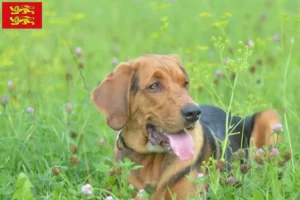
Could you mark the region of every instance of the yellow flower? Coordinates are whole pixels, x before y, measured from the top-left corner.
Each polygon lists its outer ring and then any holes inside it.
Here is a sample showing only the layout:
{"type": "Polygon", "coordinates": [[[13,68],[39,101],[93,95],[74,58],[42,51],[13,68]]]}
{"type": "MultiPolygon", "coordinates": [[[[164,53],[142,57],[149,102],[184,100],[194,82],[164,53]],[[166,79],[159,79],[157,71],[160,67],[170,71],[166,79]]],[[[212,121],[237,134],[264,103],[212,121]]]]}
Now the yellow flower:
{"type": "Polygon", "coordinates": [[[229,12],[225,12],[224,14],[223,12],[222,18],[228,18],[232,17],[232,14],[229,12]]]}
{"type": "Polygon", "coordinates": [[[155,40],[157,40],[159,38],[159,34],[156,32],[155,32],[151,34],[151,38],[155,40]]]}
{"type": "Polygon", "coordinates": [[[83,13],[74,13],[70,14],[72,19],[76,20],[80,20],[85,18],[87,16],[83,13]]]}
{"type": "Polygon", "coordinates": [[[202,51],[206,51],[210,48],[207,46],[202,46],[198,45],[197,48],[198,49],[202,51]]]}
{"type": "Polygon", "coordinates": [[[220,28],[224,28],[228,25],[228,21],[226,20],[224,21],[222,21],[216,22],[212,24],[212,28],[218,28],[216,29],[220,28]]]}
{"type": "Polygon", "coordinates": [[[256,43],[258,47],[265,47],[266,43],[265,41],[260,38],[258,38],[255,40],[255,44],[256,43]]]}
{"type": "Polygon", "coordinates": [[[15,63],[11,60],[6,58],[6,59],[1,60],[1,65],[4,66],[10,66],[14,64],[15,63]]]}
{"type": "Polygon", "coordinates": [[[211,13],[205,12],[201,13],[200,12],[199,17],[211,17],[212,16],[211,13]]]}

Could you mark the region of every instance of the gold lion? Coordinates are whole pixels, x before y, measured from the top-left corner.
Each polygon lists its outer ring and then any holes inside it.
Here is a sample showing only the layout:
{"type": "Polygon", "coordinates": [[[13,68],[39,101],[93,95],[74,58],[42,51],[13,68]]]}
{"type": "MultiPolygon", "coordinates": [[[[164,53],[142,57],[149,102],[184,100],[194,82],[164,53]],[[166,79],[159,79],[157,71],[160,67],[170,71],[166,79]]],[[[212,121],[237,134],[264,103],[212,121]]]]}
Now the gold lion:
{"type": "Polygon", "coordinates": [[[10,17],[11,25],[18,25],[20,24],[25,25],[29,24],[33,25],[36,24],[32,21],[30,20],[34,20],[34,17],[24,16],[20,17],[16,16],[17,17],[12,18],[14,17],[10,17]]]}
{"type": "Polygon", "coordinates": [[[10,13],[13,15],[18,14],[22,13],[20,14],[25,14],[29,13],[31,14],[35,14],[34,10],[33,12],[34,6],[31,6],[25,5],[23,6],[13,6],[15,7],[11,6],[9,7],[12,12],[10,13]]]}

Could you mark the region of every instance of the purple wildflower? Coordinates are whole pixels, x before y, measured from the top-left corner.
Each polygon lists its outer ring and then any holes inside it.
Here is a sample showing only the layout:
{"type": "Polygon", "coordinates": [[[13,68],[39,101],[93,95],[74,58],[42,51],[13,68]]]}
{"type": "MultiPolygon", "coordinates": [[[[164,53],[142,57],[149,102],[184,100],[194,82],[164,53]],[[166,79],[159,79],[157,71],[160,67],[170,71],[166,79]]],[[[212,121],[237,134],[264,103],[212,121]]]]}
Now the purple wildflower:
{"type": "Polygon", "coordinates": [[[273,41],[278,42],[280,41],[280,36],[277,32],[273,37],[273,41]]]}
{"type": "Polygon", "coordinates": [[[264,153],[264,150],[261,148],[256,151],[256,155],[260,155],[264,153]]]}
{"type": "Polygon", "coordinates": [[[232,176],[230,176],[227,180],[228,185],[229,184],[233,184],[235,181],[234,177],[232,176]]]}
{"type": "Polygon", "coordinates": [[[14,85],[12,81],[13,80],[9,80],[8,82],[8,86],[9,90],[13,90],[14,89],[14,85]]]}
{"type": "Polygon", "coordinates": [[[218,69],[219,70],[216,70],[215,74],[216,78],[222,78],[223,76],[223,75],[222,71],[218,69]]]}
{"type": "Polygon", "coordinates": [[[85,184],[85,185],[81,187],[83,188],[81,188],[83,193],[86,195],[91,195],[92,193],[92,186],[89,184],[85,184]]]}
{"type": "Polygon", "coordinates": [[[70,112],[71,114],[73,107],[71,103],[67,103],[66,106],[66,110],[69,114],[70,112]]]}
{"type": "Polygon", "coordinates": [[[246,45],[250,47],[251,47],[255,44],[254,43],[252,39],[250,39],[246,41],[246,45]]]}
{"type": "Polygon", "coordinates": [[[270,155],[274,156],[279,155],[280,155],[280,153],[278,149],[276,148],[272,148],[270,155]]]}
{"type": "Polygon", "coordinates": [[[2,107],[3,106],[5,106],[8,102],[8,96],[5,94],[4,94],[1,100],[2,107]]]}
{"type": "Polygon", "coordinates": [[[34,114],[35,111],[34,108],[30,107],[29,106],[26,110],[28,114],[34,114]]]}
{"type": "Polygon", "coordinates": [[[83,56],[82,55],[82,49],[79,47],[78,46],[75,50],[75,54],[79,57],[83,56]]]}
{"type": "Polygon", "coordinates": [[[279,124],[275,124],[274,126],[272,126],[273,133],[274,132],[278,134],[282,133],[283,132],[283,128],[282,124],[278,123],[279,124]]]}
{"type": "Polygon", "coordinates": [[[100,138],[98,142],[100,145],[104,144],[105,142],[104,138],[100,138]]]}
{"type": "Polygon", "coordinates": [[[117,65],[119,61],[118,62],[118,58],[114,57],[112,60],[112,65],[117,65]]]}

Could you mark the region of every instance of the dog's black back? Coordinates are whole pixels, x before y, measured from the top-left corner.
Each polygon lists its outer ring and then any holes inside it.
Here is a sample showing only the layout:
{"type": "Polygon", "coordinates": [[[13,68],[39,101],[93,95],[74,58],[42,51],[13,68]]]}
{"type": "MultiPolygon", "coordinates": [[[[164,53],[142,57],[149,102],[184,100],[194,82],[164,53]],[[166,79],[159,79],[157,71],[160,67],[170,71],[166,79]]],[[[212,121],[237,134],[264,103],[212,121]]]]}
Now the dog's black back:
{"type": "MultiPolygon", "coordinates": [[[[250,139],[253,128],[254,122],[254,116],[248,116],[244,118],[237,116],[233,116],[229,113],[228,121],[229,127],[229,133],[234,134],[229,136],[229,140],[230,144],[225,153],[227,161],[230,161],[232,153],[236,151],[241,148],[241,149],[245,149],[249,147],[250,139]]],[[[226,133],[226,112],[219,108],[214,106],[208,105],[199,105],[201,111],[200,122],[202,126],[206,127],[206,131],[208,128],[215,136],[219,143],[225,139],[226,133]]]]}

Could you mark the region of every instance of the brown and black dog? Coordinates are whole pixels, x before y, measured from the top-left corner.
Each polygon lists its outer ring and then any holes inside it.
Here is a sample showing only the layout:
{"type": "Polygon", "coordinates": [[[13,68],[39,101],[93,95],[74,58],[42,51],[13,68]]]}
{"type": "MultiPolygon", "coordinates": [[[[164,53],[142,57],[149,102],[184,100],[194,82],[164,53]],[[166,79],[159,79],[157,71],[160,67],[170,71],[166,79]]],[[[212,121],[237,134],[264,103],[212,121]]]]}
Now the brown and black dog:
{"type": "MultiPolygon", "coordinates": [[[[151,198],[155,200],[176,198],[183,199],[197,195],[197,186],[185,176],[196,178],[203,161],[207,161],[211,157],[219,158],[221,152],[218,140],[223,140],[226,133],[226,113],[219,108],[208,105],[198,105],[189,94],[189,78],[177,55],[144,55],[132,61],[120,63],[114,72],[110,73],[92,93],[92,100],[94,104],[105,116],[109,127],[119,132],[115,147],[115,160],[118,161],[127,158],[139,165],[143,165],[143,168],[133,171],[128,178],[129,182],[138,190],[151,186],[155,192],[151,198]]],[[[271,135],[273,125],[280,122],[277,112],[273,110],[268,110],[243,118],[229,115],[230,127],[235,127],[229,131],[241,133],[230,136],[230,146],[226,151],[227,159],[229,159],[232,151],[242,148],[247,148],[251,139],[258,148],[268,144],[272,147],[275,136],[271,135]]]]}

